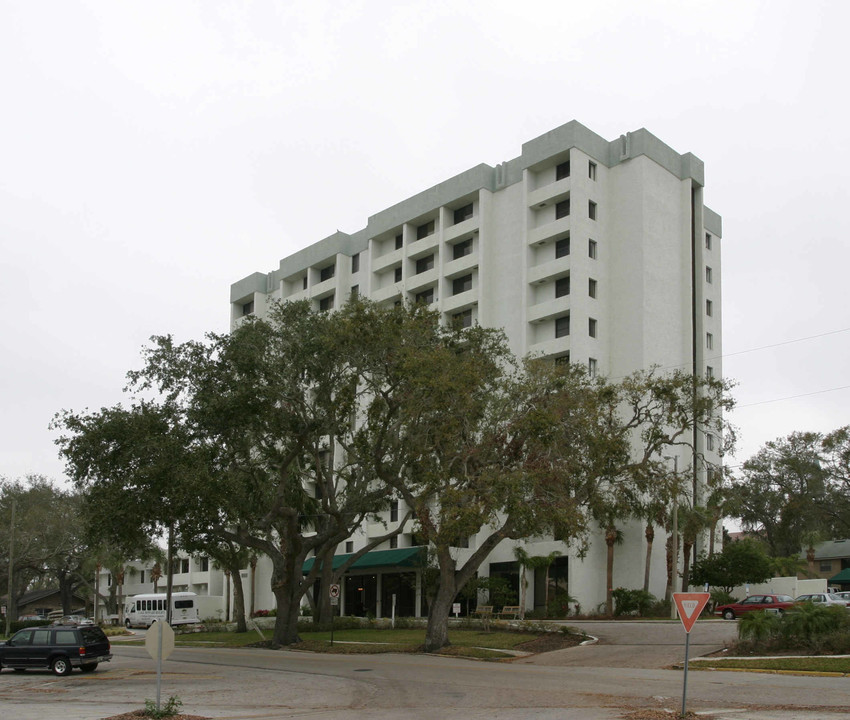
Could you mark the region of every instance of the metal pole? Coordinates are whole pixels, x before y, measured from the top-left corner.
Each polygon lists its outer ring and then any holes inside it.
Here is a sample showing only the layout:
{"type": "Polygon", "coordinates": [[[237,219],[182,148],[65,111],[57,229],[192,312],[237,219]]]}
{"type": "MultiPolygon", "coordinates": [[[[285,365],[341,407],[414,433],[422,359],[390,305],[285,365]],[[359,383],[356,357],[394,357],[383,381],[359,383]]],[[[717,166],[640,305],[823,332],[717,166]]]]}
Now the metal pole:
{"type": "MultiPolygon", "coordinates": [[[[678,456],[674,456],[674,491],[672,511],[673,515],[672,520],[672,561],[671,588],[672,592],[676,592],[676,585],[678,565],[678,456]]],[[[677,619],[677,609],[674,601],[671,606],[671,619],[677,619]]]]}
{"type": "Polygon", "coordinates": [[[159,622],[156,622],[158,636],[157,659],[156,692],[156,708],[158,712],[160,710],[161,694],[162,656],[163,624],[160,620],[159,622]]]}
{"type": "Polygon", "coordinates": [[[685,658],[684,671],[683,696],[682,701],[682,710],[681,717],[684,718],[686,714],[687,681],[688,675],[689,645],[689,640],[690,634],[688,631],[686,635],[685,658]]]}
{"type": "Polygon", "coordinates": [[[166,622],[171,626],[172,620],[172,596],[173,574],[173,547],[174,527],[173,523],[169,525],[168,546],[168,570],[167,581],[166,604],[166,622]]]}
{"type": "Polygon", "coordinates": [[[10,636],[11,632],[11,613],[13,605],[13,552],[15,519],[15,498],[11,497],[11,517],[9,541],[9,556],[8,579],[8,594],[5,625],[5,636],[10,636]]]}

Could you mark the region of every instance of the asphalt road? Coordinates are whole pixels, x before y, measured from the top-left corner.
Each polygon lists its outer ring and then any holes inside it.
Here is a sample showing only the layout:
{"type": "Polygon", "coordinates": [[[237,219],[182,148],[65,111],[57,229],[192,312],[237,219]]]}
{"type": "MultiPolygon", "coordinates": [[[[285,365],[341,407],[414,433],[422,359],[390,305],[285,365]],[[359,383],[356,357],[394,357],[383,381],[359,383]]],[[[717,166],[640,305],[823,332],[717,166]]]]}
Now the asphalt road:
{"type": "MultiPolygon", "coordinates": [[[[179,648],[165,664],[162,696],[179,695],[187,712],[214,718],[265,720],[292,718],[383,720],[391,718],[489,720],[608,720],[636,707],[681,707],[682,672],[665,668],[667,653],[683,655],[681,625],[669,623],[601,623],[603,628],[590,627],[603,637],[600,644],[507,663],[489,663],[419,655],[323,655],[272,650],[179,648]],[[656,651],[664,654],[665,663],[653,666],[656,651]]],[[[46,672],[13,673],[6,670],[0,676],[0,716],[5,720],[95,720],[142,707],[145,698],[155,698],[155,665],[143,648],[113,644],[114,660],[88,676],[77,672],[59,679],[46,672]]],[[[848,717],[844,709],[850,696],[850,679],[702,671],[689,673],[688,709],[714,711],[718,718],[744,720],[848,717]]],[[[734,633],[734,623],[706,623],[707,638],[692,637],[692,647],[708,648],[715,634],[734,633]]]]}

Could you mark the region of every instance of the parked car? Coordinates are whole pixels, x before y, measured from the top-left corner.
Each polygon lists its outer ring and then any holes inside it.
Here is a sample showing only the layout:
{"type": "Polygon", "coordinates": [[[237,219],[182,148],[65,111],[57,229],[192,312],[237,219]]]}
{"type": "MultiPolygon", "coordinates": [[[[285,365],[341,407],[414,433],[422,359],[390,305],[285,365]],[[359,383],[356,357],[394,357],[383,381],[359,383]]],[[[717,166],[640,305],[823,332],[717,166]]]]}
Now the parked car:
{"type": "Polygon", "coordinates": [[[788,595],[769,594],[767,595],[752,595],[739,602],[721,605],[715,608],[714,613],[730,620],[752,611],[768,611],[781,613],[793,606],[794,600],[788,595]]]}
{"type": "Polygon", "coordinates": [[[57,676],[69,675],[73,667],[77,667],[84,672],[93,672],[100,662],[110,661],[112,657],[110,644],[104,632],[98,626],[55,625],[48,627],[25,628],[17,632],[6,643],[0,643],[0,668],[12,668],[19,672],[29,668],[51,669],[57,676]]]}
{"type": "Polygon", "coordinates": [[[850,591],[839,591],[839,592],[832,593],[843,600],[850,602],[850,591]]]}
{"type": "Polygon", "coordinates": [[[806,602],[810,602],[815,604],[836,605],[842,606],[846,608],[850,608],[850,601],[831,593],[815,593],[811,594],[806,594],[798,596],[794,601],[797,605],[806,602]]]}

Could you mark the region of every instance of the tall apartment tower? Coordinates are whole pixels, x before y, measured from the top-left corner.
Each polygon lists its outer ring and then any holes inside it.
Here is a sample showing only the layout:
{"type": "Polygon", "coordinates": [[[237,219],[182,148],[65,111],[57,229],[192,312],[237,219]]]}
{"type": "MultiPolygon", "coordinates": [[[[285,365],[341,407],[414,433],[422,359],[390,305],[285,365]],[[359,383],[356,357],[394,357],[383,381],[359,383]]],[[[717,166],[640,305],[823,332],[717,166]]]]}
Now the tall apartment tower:
{"type": "MultiPolygon", "coordinates": [[[[691,153],[679,154],[643,128],[608,141],[574,120],[524,144],[520,156],[492,167],[483,163],[370,217],[365,228],[351,234],[337,232],[280,261],[279,268],[271,273],[254,273],[231,287],[231,319],[234,326],[244,314],[263,314],[270,301],[310,299],[317,309],[330,309],[357,293],[380,303],[427,301],[440,311],[444,320],[504,328],[514,354],[543,356],[587,365],[590,371],[617,378],[654,365],[721,377],[721,218],[704,205],[704,163],[691,153]]],[[[593,606],[604,598],[604,543],[595,543],[585,561],[572,560],[568,573],[570,594],[593,606]]],[[[615,586],[642,587],[644,546],[636,540],[618,549],[615,586]]],[[[651,591],[663,594],[663,543],[659,543],[651,591]]],[[[710,460],[716,439],[703,435],[695,440],[710,460]]],[[[512,550],[503,542],[490,560],[513,561],[512,550]]],[[[532,543],[535,554],[563,548],[560,543],[532,543]]],[[[643,534],[637,523],[628,533],[643,534]]]]}

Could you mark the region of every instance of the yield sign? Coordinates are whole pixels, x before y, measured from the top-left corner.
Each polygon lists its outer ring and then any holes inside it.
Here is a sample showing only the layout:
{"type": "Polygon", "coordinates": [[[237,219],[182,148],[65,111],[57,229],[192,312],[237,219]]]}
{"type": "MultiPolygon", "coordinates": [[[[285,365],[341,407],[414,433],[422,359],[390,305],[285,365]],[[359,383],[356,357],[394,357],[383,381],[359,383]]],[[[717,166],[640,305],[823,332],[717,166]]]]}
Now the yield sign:
{"type": "Polygon", "coordinates": [[[674,593],[673,597],[677,607],[681,621],[686,632],[689,633],[697,619],[706,605],[710,597],[710,593],[674,593]]]}

